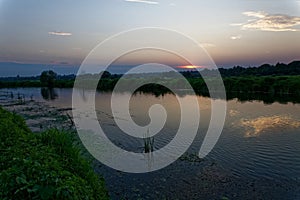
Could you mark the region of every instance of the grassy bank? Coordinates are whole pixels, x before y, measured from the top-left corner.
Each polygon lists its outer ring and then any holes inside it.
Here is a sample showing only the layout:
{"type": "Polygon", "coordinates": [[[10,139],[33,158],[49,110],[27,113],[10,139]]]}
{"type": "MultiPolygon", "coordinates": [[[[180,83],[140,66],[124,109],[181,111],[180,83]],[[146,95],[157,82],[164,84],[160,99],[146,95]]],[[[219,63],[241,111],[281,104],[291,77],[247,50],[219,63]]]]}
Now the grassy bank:
{"type": "Polygon", "coordinates": [[[82,154],[79,147],[75,144],[77,139],[71,133],[55,130],[51,130],[38,134],[34,134],[30,131],[21,117],[17,115],[4,110],[0,106],[0,140],[1,138],[0,149],[1,153],[0,160],[0,199],[109,199],[104,184],[104,180],[94,173],[90,163],[82,154]]]}

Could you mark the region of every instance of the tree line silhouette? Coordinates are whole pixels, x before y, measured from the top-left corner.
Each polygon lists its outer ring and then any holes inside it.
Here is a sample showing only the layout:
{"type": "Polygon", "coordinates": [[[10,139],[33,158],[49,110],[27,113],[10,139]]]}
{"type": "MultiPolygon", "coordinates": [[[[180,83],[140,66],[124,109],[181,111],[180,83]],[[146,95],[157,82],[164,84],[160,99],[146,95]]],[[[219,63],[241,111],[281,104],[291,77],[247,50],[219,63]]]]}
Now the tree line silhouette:
{"type": "MultiPolygon", "coordinates": [[[[264,64],[259,67],[250,67],[246,68],[238,66],[228,69],[220,68],[219,71],[222,77],[228,98],[251,96],[269,96],[270,98],[277,98],[285,96],[289,96],[294,99],[299,99],[300,95],[300,61],[295,61],[288,64],[279,63],[275,65],[264,64]]],[[[72,88],[76,77],[75,75],[58,75],[52,71],[45,71],[39,76],[30,78],[26,77],[18,77],[0,78],[0,88],[19,87],[47,87],[72,88]]],[[[191,85],[196,93],[200,95],[209,96],[209,93],[205,82],[201,75],[206,76],[208,81],[214,81],[218,72],[215,70],[204,69],[201,74],[197,71],[184,71],[180,72],[188,81],[191,85]]],[[[112,91],[122,75],[120,74],[112,74],[106,71],[99,74],[87,74],[79,75],[81,81],[86,85],[95,80],[98,80],[101,74],[101,78],[97,85],[97,89],[103,91],[112,91]]],[[[167,86],[178,87],[177,89],[186,89],[180,78],[172,78],[175,72],[165,72],[158,75],[164,79],[163,85],[167,86]]],[[[160,84],[146,84],[138,89],[137,92],[143,92],[152,93],[156,95],[160,95],[170,92],[170,90],[160,84]]],[[[134,82],[142,85],[145,81],[145,79],[157,76],[157,74],[134,74],[126,76],[124,83],[129,85],[134,82]]]]}

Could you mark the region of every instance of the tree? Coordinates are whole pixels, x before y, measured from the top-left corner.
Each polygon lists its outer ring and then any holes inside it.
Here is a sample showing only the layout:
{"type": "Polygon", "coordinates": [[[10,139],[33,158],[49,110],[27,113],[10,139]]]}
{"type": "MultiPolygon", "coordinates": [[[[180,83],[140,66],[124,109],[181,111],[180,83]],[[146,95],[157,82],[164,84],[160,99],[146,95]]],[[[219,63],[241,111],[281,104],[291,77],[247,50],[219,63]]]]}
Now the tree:
{"type": "Polygon", "coordinates": [[[102,71],[104,72],[100,72],[101,78],[110,78],[111,77],[111,73],[107,71],[102,71]]]}
{"type": "Polygon", "coordinates": [[[42,86],[52,88],[54,87],[54,84],[56,80],[57,75],[54,71],[50,70],[48,71],[44,71],[42,72],[40,77],[40,81],[42,85],[42,86]]]}

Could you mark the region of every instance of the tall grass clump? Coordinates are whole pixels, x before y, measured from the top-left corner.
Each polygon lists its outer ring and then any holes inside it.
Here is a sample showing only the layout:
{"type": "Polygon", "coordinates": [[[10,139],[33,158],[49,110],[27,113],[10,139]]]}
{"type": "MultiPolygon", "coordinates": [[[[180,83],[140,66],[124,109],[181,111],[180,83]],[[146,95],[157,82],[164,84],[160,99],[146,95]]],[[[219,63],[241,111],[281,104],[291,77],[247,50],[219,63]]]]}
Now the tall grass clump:
{"type": "Polygon", "coordinates": [[[143,140],[144,140],[144,152],[146,153],[153,152],[154,150],[154,137],[150,137],[149,130],[148,128],[146,135],[145,133],[143,140]]]}

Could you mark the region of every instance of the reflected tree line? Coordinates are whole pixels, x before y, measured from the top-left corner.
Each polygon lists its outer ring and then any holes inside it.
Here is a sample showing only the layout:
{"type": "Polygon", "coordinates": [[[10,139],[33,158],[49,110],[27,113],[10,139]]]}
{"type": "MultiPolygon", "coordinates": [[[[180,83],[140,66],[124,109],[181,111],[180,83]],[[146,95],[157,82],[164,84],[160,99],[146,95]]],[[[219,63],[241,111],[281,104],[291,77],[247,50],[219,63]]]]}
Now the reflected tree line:
{"type": "Polygon", "coordinates": [[[58,98],[58,95],[55,89],[54,88],[42,87],[41,90],[41,94],[43,98],[43,99],[48,100],[54,100],[58,98]]]}
{"type": "MultiPolygon", "coordinates": [[[[252,92],[228,92],[227,90],[226,95],[226,100],[236,100],[240,102],[255,101],[261,101],[266,104],[271,104],[277,102],[282,104],[293,103],[300,103],[300,97],[299,95],[291,94],[276,94],[272,93],[252,92]]],[[[139,89],[140,90],[135,91],[135,94],[149,94],[157,96],[155,97],[163,96],[167,94],[176,95],[165,87],[164,90],[155,91],[139,89]]],[[[176,93],[178,96],[183,97],[187,95],[189,95],[193,93],[192,91],[182,90],[177,90],[176,93]]],[[[210,98],[209,92],[206,92],[196,91],[196,95],[210,98]]]]}
{"type": "Polygon", "coordinates": [[[54,71],[50,70],[48,71],[43,71],[41,74],[40,78],[40,82],[42,87],[41,88],[41,93],[42,97],[46,100],[53,100],[59,97],[58,96],[58,95],[55,89],[54,90],[56,79],[57,79],[57,75],[54,71]]]}

